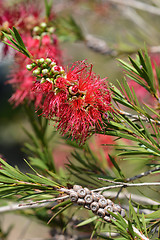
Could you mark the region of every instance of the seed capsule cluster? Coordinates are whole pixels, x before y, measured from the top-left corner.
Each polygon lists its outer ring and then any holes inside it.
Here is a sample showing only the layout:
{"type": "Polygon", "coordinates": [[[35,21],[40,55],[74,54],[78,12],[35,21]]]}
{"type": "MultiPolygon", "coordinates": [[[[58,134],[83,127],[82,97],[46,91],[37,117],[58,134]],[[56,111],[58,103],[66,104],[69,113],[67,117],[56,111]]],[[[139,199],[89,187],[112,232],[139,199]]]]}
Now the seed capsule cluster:
{"type": "Polygon", "coordinates": [[[113,212],[115,214],[119,213],[123,218],[125,215],[125,210],[122,208],[117,204],[115,204],[109,199],[104,198],[103,195],[96,193],[95,193],[91,191],[87,188],[82,188],[82,187],[78,185],[74,185],[72,190],[70,192],[70,199],[71,201],[80,205],[89,210],[92,210],[93,213],[103,218],[105,221],[110,222],[111,222],[111,219],[113,219],[109,212],[113,212]]]}
{"type": "Polygon", "coordinates": [[[46,81],[53,83],[60,77],[66,78],[65,77],[65,73],[64,69],[60,66],[56,64],[57,63],[49,58],[43,59],[45,58],[39,58],[41,59],[36,59],[36,61],[32,63],[27,65],[26,67],[29,71],[33,70],[33,74],[37,79],[38,80],[42,81],[40,82],[42,83],[46,81]]]}

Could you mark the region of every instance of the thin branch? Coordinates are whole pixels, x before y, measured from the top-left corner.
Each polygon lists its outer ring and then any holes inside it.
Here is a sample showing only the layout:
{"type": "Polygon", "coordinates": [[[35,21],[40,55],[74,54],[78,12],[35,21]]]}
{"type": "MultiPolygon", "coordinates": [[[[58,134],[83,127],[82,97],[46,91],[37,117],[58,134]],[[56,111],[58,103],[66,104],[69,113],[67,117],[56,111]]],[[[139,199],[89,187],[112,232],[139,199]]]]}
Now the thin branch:
{"type": "Polygon", "coordinates": [[[134,0],[126,0],[128,1],[124,0],[105,0],[109,2],[118,4],[123,5],[137,9],[147,12],[152,13],[150,14],[160,15],[160,8],[156,7],[146,3],[134,0]]]}
{"type": "Polygon", "coordinates": [[[130,178],[127,178],[126,181],[129,182],[130,182],[143,177],[155,172],[160,171],[160,167],[156,167],[156,168],[150,170],[139,174],[134,176],[130,178]]]}
{"type": "Polygon", "coordinates": [[[0,207],[0,213],[14,211],[26,209],[35,208],[45,207],[52,203],[52,207],[54,205],[56,205],[55,201],[67,199],[69,197],[67,196],[62,196],[62,197],[50,199],[49,200],[45,200],[33,202],[29,202],[25,203],[24,202],[19,204],[20,203],[12,203],[6,206],[4,206],[0,207]]]}
{"type": "Polygon", "coordinates": [[[155,120],[151,119],[146,118],[148,117],[136,115],[120,110],[118,110],[119,113],[131,118],[132,118],[133,122],[134,120],[138,120],[138,122],[141,118],[141,120],[146,122],[149,123],[150,122],[155,123],[159,125],[160,125],[160,121],[155,120]]]}
{"type": "Polygon", "coordinates": [[[85,36],[85,40],[86,46],[94,51],[104,55],[114,56],[118,55],[117,54],[116,50],[110,48],[105,41],[99,38],[92,36],[94,35],[88,34],[85,36]]]}
{"type": "MultiPolygon", "coordinates": [[[[130,198],[134,201],[141,204],[152,205],[158,205],[159,203],[153,200],[146,197],[131,193],[129,193],[125,191],[124,191],[120,193],[118,197],[118,199],[127,199],[125,198],[130,199],[130,198]]],[[[106,198],[109,198],[114,199],[116,197],[117,193],[118,192],[110,191],[106,191],[102,193],[104,194],[102,195],[106,198]]]]}
{"type": "Polygon", "coordinates": [[[109,186],[96,189],[92,190],[93,192],[102,191],[103,191],[116,188],[127,187],[136,187],[151,186],[160,186],[160,182],[155,182],[149,183],[151,182],[139,183],[128,183],[116,182],[108,180],[109,179],[97,178],[100,180],[106,181],[112,183],[116,184],[114,185],[109,186]]]}

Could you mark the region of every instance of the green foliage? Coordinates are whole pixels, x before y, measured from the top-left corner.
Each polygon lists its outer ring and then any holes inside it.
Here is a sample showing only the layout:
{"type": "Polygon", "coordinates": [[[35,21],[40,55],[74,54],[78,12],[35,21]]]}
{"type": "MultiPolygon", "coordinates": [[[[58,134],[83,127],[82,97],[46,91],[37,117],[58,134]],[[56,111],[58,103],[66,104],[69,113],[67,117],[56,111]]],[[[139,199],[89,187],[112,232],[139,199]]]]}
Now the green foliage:
{"type": "Polygon", "coordinates": [[[24,54],[26,57],[31,58],[32,58],[31,54],[30,53],[26,48],[24,43],[19,33],[15,27],[13,27],[13,31],[10,29],[9,28],[10,34],[10,35],[2,31],[3,34],[5,38],[6,38],[13,44],[8,43],[7,41],[3,41],[3,42],[11,47],[16,50],[24,54]],[[11,35],[12,37],[9,36],[11,35]]]}
{"type": "Polygon", "coordinates": [[[34,170],[35,174],[29,173],[23,174],[18,168],[14,168],[4,161],[4,160],[0,159],[0,164],[1,162],[2,169],[0,169],[0,198],[4,198],[12,196],[21,196],[21,199],[27,198],[28,199],[38,198],[39,200],[42,196],[42,199],[44,199],[46,194],[48,197],[48,194],[52,197],[58,194],[57,188],[61,188],[61,185],[52,179],[52,180],[41,175],[37,172],[29,165],[30,166],[32,170],[34,170]]]}
{"type": "Polygon", "coordinates": [[[78,41],[84,41],[85,39],[82,30],[78,24],[76,22],[72,16],[70,15],[71,16],[63,17],[62,16],[58,18],[54,21],[54,24],[56,28],[56,32],[59,37],[60,40],[63,41],[69,41],[73,42],[78,41]]]}

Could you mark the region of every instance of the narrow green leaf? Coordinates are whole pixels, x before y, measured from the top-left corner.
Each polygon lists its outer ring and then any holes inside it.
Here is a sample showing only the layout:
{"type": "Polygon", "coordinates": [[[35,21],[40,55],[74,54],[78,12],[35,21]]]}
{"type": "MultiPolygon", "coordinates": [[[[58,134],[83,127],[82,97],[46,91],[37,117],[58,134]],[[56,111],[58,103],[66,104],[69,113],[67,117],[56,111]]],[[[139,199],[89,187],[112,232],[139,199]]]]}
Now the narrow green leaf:
{"type": "Polygon", "coordinates": [[[5,41],[2,41],[2,42],[16,50],[20,52],[20,50],[14,46],[5,41]]]}
{"type": "Polygon", "coordinates": [[[139,230],[142,231],[139,220],[137,214],[134,209],[132,205],[131,201],[129,201],[129,210],[131,214],[132,218],[133,219],[134,219],[139,230]]]}
{"type": "Polygon", "coordinates": [[[19,33],[15,27],[13,25],[13,29],[15,37],[17,41],[22,48],[26,50],[25,44],[24,43],[19,33]]]}
{"type": "Polygon", "coordinates": [[[124,178],[125,178],[120,168],[113,157],[112,156],[108,154],[109,157],[112,163],[118,172],[121,177],[124,178]]]}
{"type": "Polygon", "coordinates": [[[89,219],[83,221],[77,225],[76,226],[76,227],[80,227],[88,224],[96,220],[97,220],[98,216],[95,216],[91,218],[87,218],[89,219]]]}
{"type": "Polygon", "coordinates": [[[54,215],[53,216],[49,221],[48,224],[53,220],[60,214],[63,212],[73,204],[74,203],[70,203],[61,209],[54,215]]]}
{"type": "Polygon", "coordinates": [[[145,218],[158,219],[160,219],[160,210],[158,210],[150,214],[145,215],[145,218]]]}

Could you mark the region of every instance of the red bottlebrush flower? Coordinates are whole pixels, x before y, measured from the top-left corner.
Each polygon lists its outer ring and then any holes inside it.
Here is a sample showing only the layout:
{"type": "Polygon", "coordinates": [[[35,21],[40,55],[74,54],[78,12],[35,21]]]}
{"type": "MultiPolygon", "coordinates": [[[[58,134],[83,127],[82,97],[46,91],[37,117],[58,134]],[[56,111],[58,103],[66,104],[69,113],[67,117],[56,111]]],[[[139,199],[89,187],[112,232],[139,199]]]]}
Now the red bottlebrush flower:
{"type": "MultiPolygon", "coordinates": [[[[1,0],[0,4],[1,8],[0,9],[0,30],[4,31],[9,33],[9,28],[11,28],[14,26],[20,31],[22,35],[24,34],[30,33],[31,30],[42,21],[40,17],[40,16],[42,12],[42,8],[38,2],[36,1],[33,2],[29,1],[26,3],[18,3],[11,6],[5,3],[7,2],[1,0]]],[[[8,53],[9,47],[6,45],[4,45],[3,50],[3,54],[4,56],[8,53]]],[[[4,40],[4,37],[2,33],[0,33],[0,40],[4,40]]]]}
{"type": "Polygon", "coordinates": [[[110,93],[108,89],[106,84],[105,79],[100,79],[92,70],[92,65],[86,64],[84,60],[80,62],[77,62],[72,65],[66,74],[64,78],[62,77],[58,78],[53,85],[53,90],[46,95],[42,109],[43,114],[48,118],[55,118],[58,123],[58,128],[63,135],[68,134],[81,143],[83,143],[92,131],[98,130],[102,130],[103,124],[102,115],[107,112],[112,110],[110,105],[111,99],[110,93]]]}
{"type": "MultiPolygon", "coordinates": [[[[15,56],[16,61],[17,65],[16,68],[12,69],[11,74],[11,78],[8,82],[13,85],[14,89],[15,87],[15,92],[10,99],[11,102],[14,102],[15,106],[17,106],[23,102],[25,98],[29,101],[35,100],[35,105],[38,106],[41,102],[43,98],[43,94],[47,92],[43,88],[42,90],[41,84],[35,83],[35,85],[34,86],[35,78],[36,77],[31,76],[31,74],[26,68],[26,64],[30,63],[30,59],[26,57],[22,54],[18,52],[15,56]],[[39,85],[39,89],[38,91],[38,87],[39,85]]],[[[58,41],[55,41],[55,45],[53,40],[57,38],[54,35],[52,40],[48,35],[44,36],[41,41],[37,39],[33,39],[33,38],[27,35],[25,38],[23,38],[25,44],[28,49],[35,58],[38,58],[42,56],[50,57],[54,58],[57,63],[61,63],[61,52],[59,49],[58,45],[58,41]]]]}

